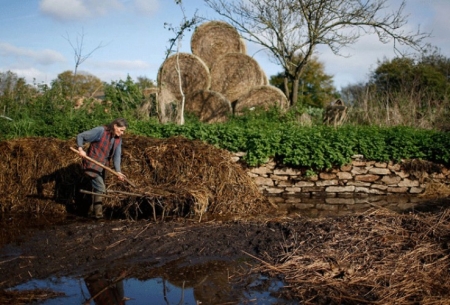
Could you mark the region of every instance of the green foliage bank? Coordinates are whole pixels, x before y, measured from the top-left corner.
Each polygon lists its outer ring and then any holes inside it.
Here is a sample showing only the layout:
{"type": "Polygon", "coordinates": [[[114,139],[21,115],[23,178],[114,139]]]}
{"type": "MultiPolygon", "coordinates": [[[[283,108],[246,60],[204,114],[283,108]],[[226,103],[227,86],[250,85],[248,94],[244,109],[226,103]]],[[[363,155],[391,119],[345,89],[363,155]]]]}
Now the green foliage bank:
{"type": "MultiPolygon", "coordinates": [[[[241,117],[231,118],[228,123],[216,124],[205,124],[189,118],[185,125],[161,124],[155,119],[139,120],[130,115],[127,118],[130,124],[129,133],[151,137],[162,138],[181,136],[194,140],[200,140],[232,152],[246,152],[244,159],[250,166],[257,166],[272,158],[281,163],[291,167],[306,167],[316,171],[348,164],[354,154],[362,154],[366,159],[376,161],[397,161],[417,158],[446,165],[450,164],[450,135],[445,132],[397,126],[393,127],[358,126],[349,125],[336,128],[320,125],[307,127],[299,125],[296,121],[275,111],[261,114],[251,114],[241,117]]],[[[24,118],[12,120],[0,119],[0,132],[2,140],[20,137],[54,137],[64,139],[73,139],[78,132],[107,123],[120,114],[116,113],[106,113],[100,110],[91,112],[77,111],[70,115],[60,109],[52,108],[47,116],[29,117],[29,112],[24,118]]]]}

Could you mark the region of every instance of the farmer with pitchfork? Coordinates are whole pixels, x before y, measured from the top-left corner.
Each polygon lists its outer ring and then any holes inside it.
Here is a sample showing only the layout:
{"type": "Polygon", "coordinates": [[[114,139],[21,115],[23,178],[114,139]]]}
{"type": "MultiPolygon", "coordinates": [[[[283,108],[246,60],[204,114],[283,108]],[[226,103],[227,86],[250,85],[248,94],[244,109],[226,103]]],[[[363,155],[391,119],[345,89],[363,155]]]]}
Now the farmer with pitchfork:
{"type": "MultiPolygon", "coordinates": [[[[99,194],[105,194],[106,188],[104,180],[105,176],[105,170],[100,166],[86,159],[86,156],[104,165],[112,159],[119,180],[123,181],[127,177],[120,171],[121,159],[122,137],[128,125],[127,121],[123,118],[117,118],[109,124],[105,126],[99,126],[81,133],[77,135],[76,140],[78,148],[78,154],[82,157],[82,161],[84,172],[90,179],[93,192],[99,194]],[[83,148],[84,143],[90,143],[87,153],[83,148]]],[[[98,219],[103,218],[103,211],[102,202],[103,196],[95,195],[92,198],[92,202],[89,208],[88,216],[98,219]]]]}

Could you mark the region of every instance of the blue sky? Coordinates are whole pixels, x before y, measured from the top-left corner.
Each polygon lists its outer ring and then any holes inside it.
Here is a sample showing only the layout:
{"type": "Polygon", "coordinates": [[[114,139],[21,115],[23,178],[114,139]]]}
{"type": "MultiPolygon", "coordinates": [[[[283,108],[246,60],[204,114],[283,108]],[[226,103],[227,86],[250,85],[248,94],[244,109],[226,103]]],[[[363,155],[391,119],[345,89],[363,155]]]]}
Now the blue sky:
{"type": "MultiPolygon", "coordinates": [[[[174,37],[174,33],[163,27],[166,22],[177,27],[184,16],[174,0],[0,0],[0,72],[12,71],[29,82],[48,83],[63,71],[75,69],[74,52],[69,42],[75,44],[84,32],[84,55],[101,45],[78,69],[90,73],[107,82],[125,79],[129,75],[134,79],[141,75],[156,80],[158,69],[163,62],[169,39],[174,37]]],[[[318,51],[319,60],[324,63],[326,72],[334,76],[334,81],[337,88],[366,80],[370,70],[376,67],[377,60],[394,57],[392,44],[384,45],[373,36],[365,36],[356,44],[344,51],[348,58],[335,56],[328,50],[321,47],[318,51]]],[[[432,32],[432,37],[426,41],[438,47],[443,55],[450,57],[450,39],[447,33],[450,28],[450,0],[407,0],[406,13],[409,14],[406,30],[416,30],[419,25],[423,31],[432,32]]],[[[255,58],[268,76],[281,72],[281,67],[271,62],[263,52],[258,52],[260,47],[247,44],[247,53],[255,58]]],[[[195,14],[211,19],[220,19],[200,0],[183,0],[186,15],[189,19],[195,14]]],[[[191,53],[189,41],[192,33],[188,32],[182,42],[180,51],[191,53]]],[[[400,0],[388,0],[394,8],[400,0]]]]}

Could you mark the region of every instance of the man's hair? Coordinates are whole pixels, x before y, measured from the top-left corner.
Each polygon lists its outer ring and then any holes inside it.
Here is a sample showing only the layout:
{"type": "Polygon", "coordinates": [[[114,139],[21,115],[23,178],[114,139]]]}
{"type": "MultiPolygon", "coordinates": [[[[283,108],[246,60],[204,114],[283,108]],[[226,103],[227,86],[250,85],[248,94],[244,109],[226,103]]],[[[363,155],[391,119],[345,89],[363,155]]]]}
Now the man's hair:
{"type": "Polygon", "coordinates": [[[107,129],[110,131],[114,130],[114,125],[117,125],[119,127],[127,127],[128,129],[128,124],[125,118],[117,118],[109,124],[107,125],[107,129]]]}

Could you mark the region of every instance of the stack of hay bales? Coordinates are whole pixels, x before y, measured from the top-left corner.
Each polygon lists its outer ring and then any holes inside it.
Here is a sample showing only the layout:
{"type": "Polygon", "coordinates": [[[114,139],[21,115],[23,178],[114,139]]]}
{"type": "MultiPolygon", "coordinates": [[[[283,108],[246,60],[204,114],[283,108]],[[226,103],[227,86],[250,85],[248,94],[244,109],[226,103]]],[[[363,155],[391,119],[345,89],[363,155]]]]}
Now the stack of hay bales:
{"type": "Polygon", "coordinates": [[[231,114],[240,115],[247,109],[258,107],[266,109],[273,105],[286,108],[287,100],[283,92],[277,88],[268,84],[267,76],[256,61],[246,53],[245,43],[235,28],[226,22],[218,21],[209,21],[196,28],[191,38],[191,48],[192,54],[184,53],[177,53],[167,58],[161,66],[158,73],[158,79],[159,93],[158,98],[161,116],[163,122],[171,121],[171,111],[175,108],[179,108],[183,97],[185,101],[185,111],[194,114],[203,122],[213,123],[226,121],[231,114]]]}

